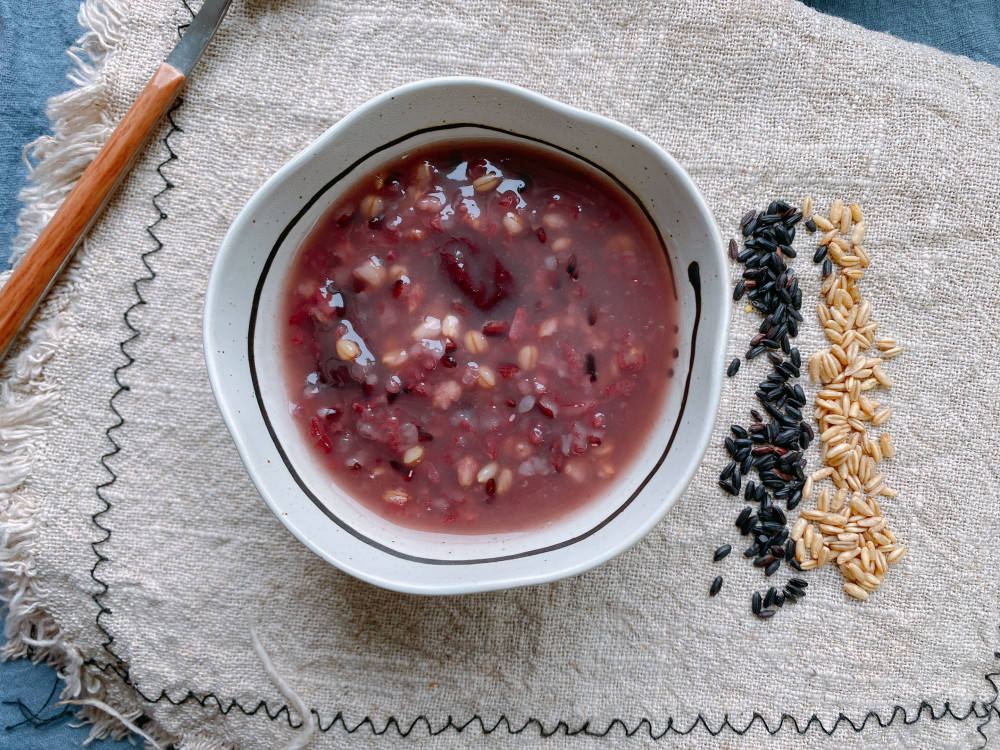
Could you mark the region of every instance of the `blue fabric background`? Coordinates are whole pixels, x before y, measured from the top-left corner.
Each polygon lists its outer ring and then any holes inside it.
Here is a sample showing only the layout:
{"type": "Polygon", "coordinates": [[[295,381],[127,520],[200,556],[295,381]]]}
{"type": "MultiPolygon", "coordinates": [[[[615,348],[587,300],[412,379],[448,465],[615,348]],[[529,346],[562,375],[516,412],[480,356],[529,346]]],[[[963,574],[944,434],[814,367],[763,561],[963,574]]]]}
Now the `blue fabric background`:
{"type": "Polygon", "coordinates": [[[964,55],[975,60],[1000,65],[1000,1],[991,0],[802,0],[805,4],[821,12],[837,16],[875,31],[888,32],[900,38],[929,45],[950,53],[964,55]]]}
{"type": "MultiPolygon", "coordinates": [[[[10,242],[16,231],[17,193],[24,184],[25,170],[20,158],[23,146],[48,131],[48,122],[44,112],[46,98],[68,89],[69,58],[64,53],[81,32],[76,22],[76,0],[0,0],[0,269],[7,266],[10,242]]],[[[939,0],[803,0],[809,6],[877,31],[886,31],[906,40],[919,42],[1000,66],[1000,0],[955,0],[946,3],[939,0]]],[[[0,750],[61,750],[78,747],[88,732],[68,726],[69,714],[52,705],[61,685],[51,669],[21,661],[0,664],[0,750]]],[[[90,745],[98,750],[131,748],[128,743],[107,741],[90,745]]]]}
{"type": "Polygon", "coordinates": [[[49,131],[49,122],[45,114],[45,102],[51,96],[62,92],[69,87],[66,77],[71,62],[65,51],[81,33],[75,16],[80,5],[72,0],[0,0],[0,268],[6,268],[10,242],[16,232],[15,222],[19,206],[15,197],[25,181],[26,172],[21,155],[24,146],[49,131]]]}
{"type": "MultiPolygon", "coordinates": [[[[35,665],[26,660],[15,660],[0,665],[0,721],[0,750],[66,750],[79,747],[88,735],[88,729],[70,726],[74,718],[69,707],[53,706],[63,685],[52,668],[42,665],[35,665]]],[[[124,741],[96,741],[87,747],[97,750],[135,750],[134,746],[124,741]]]]}

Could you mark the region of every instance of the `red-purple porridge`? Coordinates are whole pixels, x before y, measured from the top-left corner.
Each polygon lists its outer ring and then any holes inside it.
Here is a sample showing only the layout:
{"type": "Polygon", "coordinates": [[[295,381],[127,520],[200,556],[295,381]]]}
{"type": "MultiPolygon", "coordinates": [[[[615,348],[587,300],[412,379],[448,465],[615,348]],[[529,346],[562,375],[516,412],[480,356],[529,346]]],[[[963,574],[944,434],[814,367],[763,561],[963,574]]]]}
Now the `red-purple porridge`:
{"type": "Polygon", "coordinates": [[[354,184],[317,222],[293,262],[285,294],[284,368],[293,415],[316,460],[325,466],[338,486],[362,505],[402,526],[445,533],[500,533],[539,527],[600,496],[645,445],[672,379],[677,357],[676,296],[670,266],[658,235],[633,199],[611,180],[578,161],[535,147],[481,140],[457,146],[417,149],[354,184]]]}

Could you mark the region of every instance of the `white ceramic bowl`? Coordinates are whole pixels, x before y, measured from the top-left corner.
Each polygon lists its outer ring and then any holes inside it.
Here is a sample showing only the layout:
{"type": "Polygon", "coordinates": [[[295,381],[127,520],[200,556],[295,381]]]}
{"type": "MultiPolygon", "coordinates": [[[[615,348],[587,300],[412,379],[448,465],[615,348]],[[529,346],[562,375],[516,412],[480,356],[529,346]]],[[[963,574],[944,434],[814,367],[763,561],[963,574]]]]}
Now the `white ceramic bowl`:
{"type": "Polygon", "coordinates": [[[274,514],[309,548],[347,573],[388,589],[425,594],[454,594],[534,584],[579,574],[619,554],[642,538],[664,515],[688,485],[706,448],[717,412],[729,318],[726,269],[722,241],[710,211],[686,172],[664,151],[647,138],[614,121],[572,108],[517,87],[484,79],[450,78],[412,83],[379,96],[348,115],[269,179],[242,210],[223,241],[209,281],[204,317],[205,352],[213,390],[249,475],[274,514]],[[583,159],[613,177],[639,200],[662,236],[672,266],[679,303],[679,355],[675,377],[653,431],[638,457],[604,497],[540,529],[501,535],[450,535],[407,530],[376,516],[338,490],[310,454],[288,412],[286,389],[280,367],[278,310],[284,277],[303,237],[354,176],[413,147],[476,136],[529,142],[583,159]]]}

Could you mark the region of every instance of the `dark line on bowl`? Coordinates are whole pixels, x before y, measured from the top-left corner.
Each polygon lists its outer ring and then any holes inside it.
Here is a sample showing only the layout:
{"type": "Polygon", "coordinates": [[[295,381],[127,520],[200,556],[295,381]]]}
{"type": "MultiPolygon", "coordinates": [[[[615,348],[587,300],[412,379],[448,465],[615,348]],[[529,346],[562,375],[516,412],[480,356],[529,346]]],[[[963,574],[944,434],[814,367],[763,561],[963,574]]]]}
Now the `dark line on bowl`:
{"type": "MultiPolygon", "coordinates": [[[[665,448],[654,466],[626,501],[597,525],[576,537],[538,549],[499,557],[457,560],[418,557],[395,550],[366,536],[345,522],[315,496],[296,471],[277,437],[262,397],[257,376],[254,350],[255,330],[260,299],[265,281],[279,249],[294,227],[324,194],[363,163],[383,151],[407,140],[426,133],[463,128],[473,128],[491,131],[541,144],[584,162],[605,175],[625,191],[640,208],[654,229],[669,264],[670,258],[658,226],[634,192],[606,169],[579,154],[541,139],[490,126],[473,123],[456,123],[417,130],[380,146],[361,157],[332,179],[310,198],[282,230],[262,267],[252,301],[248,335],[248,360],[255,398],[271,439],[290,474],[302,490],[319,509],[346,532],[374,548],[401,559],[431,565],[470,565],[519,559],[553,551],[575,544],[597,533],[627,508],[646,486],[662,465],[671,449],[686,409],[692,377],[702,305],[700,269],[697,261],[688,265],[688,279],[692,286],[695,299],[695,314],[692,332],[689,366],[677,419],[665,448]]],[[[675,301],[679,297],[674,277],[673,291],[675,301]]]]}

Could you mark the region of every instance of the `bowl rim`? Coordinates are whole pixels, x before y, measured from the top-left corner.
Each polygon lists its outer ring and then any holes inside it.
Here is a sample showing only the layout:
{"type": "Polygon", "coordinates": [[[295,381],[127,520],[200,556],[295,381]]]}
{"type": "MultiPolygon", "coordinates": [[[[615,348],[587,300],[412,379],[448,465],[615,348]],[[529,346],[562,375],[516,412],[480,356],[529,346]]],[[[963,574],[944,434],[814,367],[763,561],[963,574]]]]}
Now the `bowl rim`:
{"type": "MultiPolygon", "coordinates": [[[[235,405],[222,385],[226,358],[234,355],[214,356],[220,349],[215,338],[228,341],[215,323],[216,299],[223,294],[223,268],[231,253],[235,238],[245,231],[248,217],[271,202],[288,180],[311,162],[319,154],[333,146],[342,134],[399,98],[433,88],[458,88],[472,95],[501,92],[577,122],[586,123],[629,140],[655,154],[700,213],[709,234],[704,262],[710,259],[712,249],[724,268],[722,239],[710,209],[688,173],[665,149],[637,131],[609,118],[572,107],[526,89],[496,80],[463,76],[434,78],[413,82],[382,93],[353,110],[275,172],[250,198],[226,233],[212,269],[205,300],[203,334],[206,363],[213,393],[247,472],[269,508],[300,541],[330,563],[353,576],[390,590],[421,594],[447,594],[468,593],[537,584],[577,575],[613,558],[638,542],[660,521],[690,484],[707,448],[720,403],[724,348],[728,337],[729,314],[726,294],[717,299],[718,308],[707,312],[718,321],[716,336],[704,336],[701,351],[707,348],[709,382],[700,384],[705,405],[703,418],[690,426],[686,449],[694,460],[688,461],[680,475],[673,474],[669,492],[642,521],[627,528],[597,550],[550,567],[470,579],[429,582],[406,575],[388,576],[360,567],[350,555],[344,556],[320,544],[291,518],[286,508],[267,488],[269,482],[258,467],[252,437],[243,434],[236,405],[252,402],[282,460],[282,464],[302,493],[327,517],[378,555],[390,555],[403,562],[439,566],[490,566],[499,572],[498,565],[570,547],[609,524],[639,496],[665,460],[684,421],[695,363],[697,332],[710,300],[703,299],[703,279],[697,278],[699,262],[692,262],[687,269],[674,268],[674,285],[681,285],[685,273],[694,290],[697,305],[688,373],[675,425],[657,462],[625,501],[584,534],[530,551],[481,559],[443,559],[419,558],[388,548],[341,521],[325,504],[317,500],[292,467],[264,409],[254,366],[253,342],[257,307],[252,305],[247,336],[236,337],[246,346],[240,368],[249,371],[254,393],[239,395],[235,405]]],[[[256,277],[255,301],[259,296],[270,264],[294,219],[289,219],[262,266],[253,272],[256,277]]],[[[540,139],[497,127],[478,115],[456,124],[504,131],[520,138],[540,139]]],[[[300,218],[330,185],[300,198],[292,215],[300,218]]],[[[442,127],[409,130],[399,141],[442,127]]],[[[368,158],[368,153],[343,170],[345,176],[368,158]]],[[[646,201],[634,196],[641,209],[647,211],[646,201]]],[[[548,143],[572,155],[567,148],[548,143]]]]}

